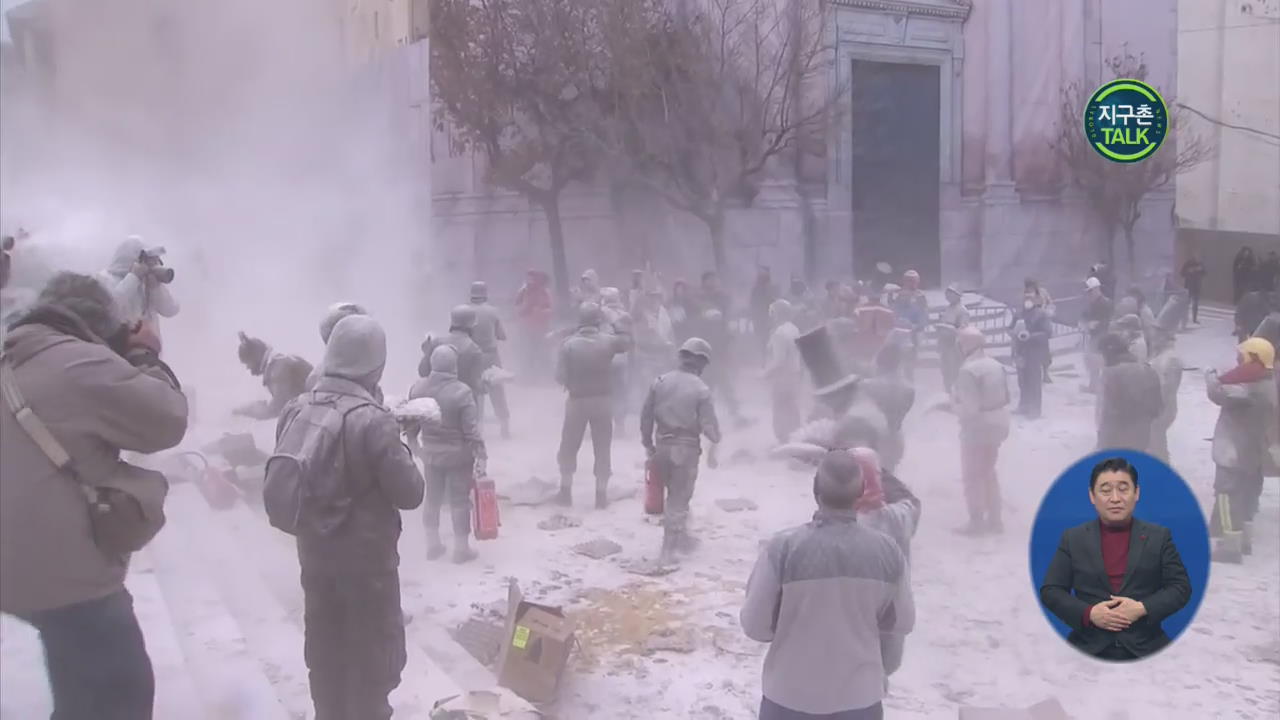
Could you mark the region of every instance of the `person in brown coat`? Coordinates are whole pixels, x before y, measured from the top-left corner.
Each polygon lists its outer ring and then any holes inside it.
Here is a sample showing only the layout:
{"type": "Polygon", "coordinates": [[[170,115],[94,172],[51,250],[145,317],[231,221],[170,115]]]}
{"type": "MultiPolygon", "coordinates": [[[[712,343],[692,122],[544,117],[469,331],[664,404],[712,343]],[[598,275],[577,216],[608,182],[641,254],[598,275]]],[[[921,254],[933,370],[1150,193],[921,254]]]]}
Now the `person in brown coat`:
{"type": "Polygon", "coordinates": [[[1108,333],[1099,340],[1098,347],[1106,365],[1100,376],[1100,389],[1096,411],[1097,423],[1097,450],[1116,448],[1147,451],[1151,441],[1153,425],[1162,412],[1164,404],[1159,374],[1149,364],[1134,357],[1130,350],[1130,341],[1115,333],[1108,333]]]}
{"type": "MultiPolygon", "coordinates": [[[[134,720],[151,717],[154,692],[152,667],[124,580],[130,558],[109,554],[94,541],[85,489],[70,474],[59,471],[18,422],[6,401],[0,416],[0,609],[36,627],[43,645],[56,718],[71,720],[134,720]]],[[[129,466],[119,460],[121,450],[150,453],[172,448],[182,440],[187,427],[188,403],[171,371],[159,360],[160,342],[150,328],[125,329],[111,294],[94,277],[60,272],[41,292],[34,307],[16,321],[6,339],[3,360],[26,404],[70,455],[77,474],[88,486],[109,484],[128,493],[129,466]]]]}

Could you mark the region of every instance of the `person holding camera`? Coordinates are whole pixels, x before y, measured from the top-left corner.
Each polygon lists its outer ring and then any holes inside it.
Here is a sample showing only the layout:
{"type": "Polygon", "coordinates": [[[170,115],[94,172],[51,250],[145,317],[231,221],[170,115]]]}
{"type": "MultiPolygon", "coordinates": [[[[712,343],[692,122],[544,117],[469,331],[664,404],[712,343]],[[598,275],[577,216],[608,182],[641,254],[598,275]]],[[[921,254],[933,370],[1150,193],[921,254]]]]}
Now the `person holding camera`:
{"type": "Polygon", "coordinates": [[[174,270],[164,266],[162,257],[166,251],[162,247],[147,248],[137,235],[128,237],[117,249],[109,267],[104,273],[103,281],[111,291],[125,322],[144,321],[158,336],[159,332],[158,317],[174,317],[179,311],[179,306],[168,287],[174,278],[174,270]]]}
{"type": "Polygon", "coordinates": [[[151,717],[154,692],[153,671],[125,581],[130,554],[142,548],[161,528],[167,483],[161,474],[121,462],[121,450],[152,454],[178,445],[186,434],[188,402],[171,370],[159,359],[161,343],[150,327],[139,323],[124,326],[110,292],[94,277],[66,272],[55,275],[38,296],[35,306],[12,324],[0,362],[0,469],[0,609],[35,626],[43,645],[56,718],[68,720],[134,720],[151,717]]]}
{"type": "Polygon", "coordinates": [[[1019,383],[1019,403],[1015,413],[1033,419],[1041,417],[1044,369],[1049,363],[1051,356],[1050,340],[1052,333],[1051,321],[1043,306],[1044,300],[1042,296],[1028,292],[1024,297],[1022,312],[1016,315],[1009,331],[1013,338],[1012,349],[1019,383]]]}

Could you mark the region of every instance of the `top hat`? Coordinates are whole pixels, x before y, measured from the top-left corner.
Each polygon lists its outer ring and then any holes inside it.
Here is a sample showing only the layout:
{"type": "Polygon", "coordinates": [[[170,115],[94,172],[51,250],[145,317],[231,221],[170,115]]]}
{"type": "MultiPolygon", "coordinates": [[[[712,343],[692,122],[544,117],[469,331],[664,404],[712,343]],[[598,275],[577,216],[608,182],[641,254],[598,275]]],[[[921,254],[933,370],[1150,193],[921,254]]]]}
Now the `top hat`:
{"type": "Polygon", "coordinates": [[[1170,295],[1156,317],[1154,325],[1156,329],[1168,332],[1175,332],[1185,317],[1189,303],[1189,298],[1187,292],[1177,292],[1170,295]]]}
{"type": "Polygon", "coordinates": [[[835,346],[826,326],[822,325],[798,337],[795,341],[802,360],[810,375],[816,388],[815,393],[819,397],[831,394],[854,385],[859,381],[859,375],[845,371],[835,350],[835,346]]]}

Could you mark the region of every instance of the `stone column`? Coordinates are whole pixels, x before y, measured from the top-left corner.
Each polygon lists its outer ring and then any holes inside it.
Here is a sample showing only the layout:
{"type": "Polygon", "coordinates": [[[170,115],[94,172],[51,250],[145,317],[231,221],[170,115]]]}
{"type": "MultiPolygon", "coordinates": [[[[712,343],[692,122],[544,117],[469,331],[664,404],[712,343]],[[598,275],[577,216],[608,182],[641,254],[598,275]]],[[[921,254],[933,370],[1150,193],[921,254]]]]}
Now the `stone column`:
{"type": "Polygon", "coordinates": [[[1089,93],[1094,89],[1087,86],[1086,75],[1085,0],[1059,0],[1060,19],[1062,78],[1064,86],[1074,82],[1079,84],[1082,92],[1089,93]]]}
{"type": "Polygon", "coordinates": [[[1011,98],[1011,69],[1012,29],[1010,0],[989,0],[986,6],[987,18],[986,86],[987,116],[985,151],[985,170],[987,192],[1011,193],[1013,185],[1012,169],[1011,98]]]}

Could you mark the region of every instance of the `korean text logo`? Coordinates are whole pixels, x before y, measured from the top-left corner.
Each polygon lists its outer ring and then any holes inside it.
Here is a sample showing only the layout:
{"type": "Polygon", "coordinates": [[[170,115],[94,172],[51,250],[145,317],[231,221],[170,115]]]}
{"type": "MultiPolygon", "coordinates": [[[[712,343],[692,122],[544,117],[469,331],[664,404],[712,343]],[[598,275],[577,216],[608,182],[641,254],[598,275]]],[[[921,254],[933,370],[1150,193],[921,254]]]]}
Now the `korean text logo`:
{"type": "Polygon", "coordinates": [[[1084,112],[1084,131],[1091,147],[1104,157],[1114,162],[1131,163],[1140,161],[1154,154],[1163,142],[1168,131],[1168,111],[1163,99],[1153,87],[1137,79],[1116,79],[1099,87],[1086,104],[1084,112]]]}

